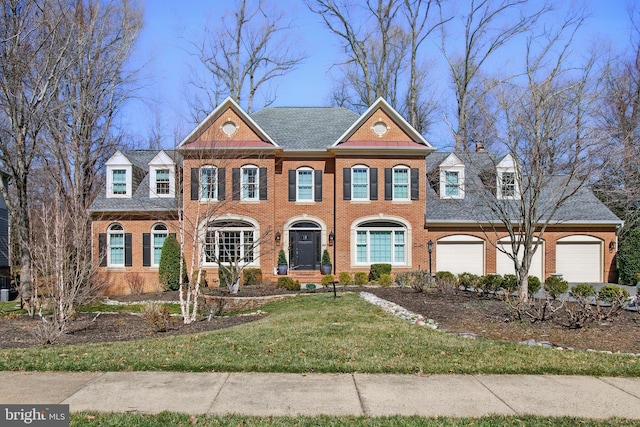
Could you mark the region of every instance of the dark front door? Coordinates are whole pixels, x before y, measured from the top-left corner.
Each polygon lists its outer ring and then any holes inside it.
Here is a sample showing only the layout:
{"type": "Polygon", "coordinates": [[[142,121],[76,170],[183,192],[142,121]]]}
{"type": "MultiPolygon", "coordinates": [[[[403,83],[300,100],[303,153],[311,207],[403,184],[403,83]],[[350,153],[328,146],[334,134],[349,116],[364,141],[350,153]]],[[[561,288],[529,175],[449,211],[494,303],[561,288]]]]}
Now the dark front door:
{"type": "Polygon", "coordinates": [[[291,267],[295,270],[315,270],[319,268],[320,256],[320,230],[297,230],[295,231],[290,231],[291,253],[290,252],[291,267]]]}

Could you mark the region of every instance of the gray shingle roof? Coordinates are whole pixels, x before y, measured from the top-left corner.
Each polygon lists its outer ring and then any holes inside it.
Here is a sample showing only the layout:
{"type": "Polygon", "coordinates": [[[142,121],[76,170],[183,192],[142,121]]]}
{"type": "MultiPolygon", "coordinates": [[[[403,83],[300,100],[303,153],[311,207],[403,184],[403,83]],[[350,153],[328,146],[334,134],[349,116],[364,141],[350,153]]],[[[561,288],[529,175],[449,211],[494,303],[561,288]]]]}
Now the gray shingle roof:
{"type": "MultiPolygon", "coordinates": [[[[457,154],[465,165],[464,199],[441,199],[439,193],[439,165],[452,153],[446,152],[436,152],[427,156],[427,180],[429,184],[427,190],[426,223],[453,223],[493,222],[501,220],[497,212],[491,209],[489,200],[496,200],[491,188],[482,181],[481,177],[494,171],[499,160],[489,152],[457,154]]],[[[551,223],[589,223],[612,224],[621,223],[620,219],[607,208],[593,193],[590,188],[584,186],[562,203],[551,219],[551,223]]],[[[541,194],[539,211],[543,221],[549,217],[544,213],[550,211],[550,207],[558,203],[562,189],[567,187],[567,176],[555,175],[549,177],[547,184],[541,194]]],[[[505,201],[504,205],[514,210],[512,218],[518,218],[516,211],[518,207],[517,201],[505,201]]]]}
{"type": "MultiPolygon", "coordinates": [[[[131,198],[106,198],[106,189],[104,186],[94,200],[88,211],[95,213],[98,212],[158,212],[177,211],[178,205],[179,189],[176,189],[176,197],[172,198],[149,198],[149,169],[148,164],[161,150],[134,150],[136,151],[123,152],[135,168],[138,168],[138,172],[142,173],[141,178],[138,183],[134,178],[133,193],[131,198]]],[[[176,164],[181,165],[182,161],[182,156],[175,151],[169,150],[164,151],[169,156],[175,160],[176,164]]]]}
{"type": "Polygon", "coordinates": [[[263,109],[251,115],[252,119],[280,146],[286,150],[323,150],[332,145],[360,116],[346,108],[326,107],[274,107],[263,109]]]}

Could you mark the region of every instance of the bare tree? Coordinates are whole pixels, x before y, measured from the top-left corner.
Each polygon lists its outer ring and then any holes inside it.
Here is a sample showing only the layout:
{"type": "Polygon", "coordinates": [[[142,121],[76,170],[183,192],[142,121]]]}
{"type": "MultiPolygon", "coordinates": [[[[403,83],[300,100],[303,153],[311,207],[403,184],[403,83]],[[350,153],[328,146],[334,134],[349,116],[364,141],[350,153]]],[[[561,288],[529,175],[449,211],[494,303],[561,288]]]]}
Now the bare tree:
{"type": "Polygon", "coordinates": [[[50,187],[47,196],[52,202],[38,209],[41,228],[45,228],[44,234],[34,234],[33,247],[48,248],[53,244],[50,254],[55,254],[53,268],[48,262],[51,256],[46,256],[38,262],[45,265],[39,271],[49,280],[55,277],[60,321],[62,325],[78,299],[93,290],[92,276],[95,271],[91,258],[91,224],[88,209],[102,183],[98,176],[99,169],[117,144],[118,137],[112,125],[120,107],[131,95],[133,74],[124,71],[125,62],[129,57],[141,26],[141,11],[130,7],[128,1],[97,2],[80,0],[69,8],[65,25],[73,40],[66,54],[67,65],[56,88],[43,134],[46,138],[41,145],[41,163],[47,180],[39,182],[50,187]],[[55,274],[46,273],[52,267],[55,274]]]}
{"type": "Polygon", "coordinates": [[[528,275],[534,253],[547,228],[558,221],[559,216],[567,220],[573,214],[567,207],[567,202],[574,197],[584,202],[589,202],[586,187],[597,168],[602,166],[589,160],[593,156],[599,156],[607,150],[607,145],[592,124],[597,94],[592,76],[593,59],[578,68],[570,67],[568,59],[573,37],[583,20],[579,15],[568,18],[555,33],[546,32],[541,38],[531,37],[527,44],[527,56],[526,81],[519,86],[512,82],[500,84],[496,94],[500,108],[500,116],[493,119],[501,124],[501,146],[496,148],[506,157],[483,156],[484,164],[475,164],[481,178],[464,183],[467,190],[477,195],[478,204],[473,210],[490,241],[497,242],[500,235],[506,231],[512,243],[506,248],[496,243],[496,249],[506,254],[513,262],[518,281],[518,297],[524,303],[528,298],[528,275]]]}
{"type": "Polygon", "coordinates": [[[457,30],[448,25],[442,27],[442,34],[441,48],[449,68],[456,98],[456,121],[452,126],[456,151],[468,150],[470,144],[475,143],[470,136],[473,104],[483,104],[482,98],[486,92],[478,81],[479,72],[488,60],[501,48],[516,37],[531,29],[552,7],[545,4],[526,12],[526,7],[538,2],[530,0],[469,0],[468,10],[463,17],[463,46],[460,50],[451,39],[457,30]]]}
{"type": "Polygon", "coordinates": [[[55,91],[67,66],[67,56],[73,36],[67,29],[64,3],[54,0],[6,0],[0,6],[0,158],[14,189],[10,194],[4,185],[0,185],[0,191],[5,199],[11,216],[12,226],[18,239],[20,262],[20,293],[22,301],[28,301],[29,310],[33,315],[33,282],[31,236],[31,225],[29,215],[29,177],[32,166],[39,153],[42,142],[42,130],[55,97],[55,91]]]}
{"type": "Polygon", "coordinates": [[[233,10],[225,14],[219,27],[210,22],[205,30],[205,36],[200,43],[193,43],[197,56],[207,73],[202,77],[195,76],[191,83],[197,90],[196,105],[192,105],[196,121],[200,121],[228,95],[240,104],[246,105],[246,111],[251,113],[259,90],[264,97],[264,106],[272,103],[275,96],[266,92],[267,84],[293,70],[305,59],[287,38],[291,33],[292,25],[285,22],[285,14],[266,0],[237,0],[233,10]]]}

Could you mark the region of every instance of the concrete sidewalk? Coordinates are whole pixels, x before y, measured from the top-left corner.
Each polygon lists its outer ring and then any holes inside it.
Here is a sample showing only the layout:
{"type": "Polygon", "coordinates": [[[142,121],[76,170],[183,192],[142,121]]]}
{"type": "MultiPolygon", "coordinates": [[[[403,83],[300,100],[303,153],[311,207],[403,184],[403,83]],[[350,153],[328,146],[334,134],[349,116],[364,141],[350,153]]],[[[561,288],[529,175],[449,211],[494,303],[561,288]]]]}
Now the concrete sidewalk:
{"type": "Polygon", "coordinates": [[[170,411],[191,414],[238,414],[262,416],[307,415],[363,415],[374,416],[401,415],[477,417],[489,414],[559,416],[598,418],[620,417],[640,420],[640,378],[605,378],[573,376],[483,375],[433,375],[333,374],[206,373],[145,372],[0,372],[0,404],[69,404],[72,412],[83,411],[155,413],[170,411]]]}

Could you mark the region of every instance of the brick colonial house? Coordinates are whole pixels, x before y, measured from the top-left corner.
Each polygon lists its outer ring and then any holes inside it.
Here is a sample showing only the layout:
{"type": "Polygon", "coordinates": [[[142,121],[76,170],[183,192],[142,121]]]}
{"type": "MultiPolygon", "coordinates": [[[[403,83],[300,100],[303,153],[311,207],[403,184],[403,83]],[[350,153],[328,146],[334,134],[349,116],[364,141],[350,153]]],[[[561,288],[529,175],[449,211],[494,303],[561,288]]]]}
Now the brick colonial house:
{"type": "MultiPolygon", "coordinates": [[[[474,220],[461,207],[467,199],[462,192],[451,197],[453,177],[460,179],[474,171],[449,153],[434,153],[435,149],[382,98],[361,115],[343,108],[266,108],[250,115],[231,99],[225,100],[173,150],[117,152],[106,162],[106,187],[92,205],[94,253],[99,272],[109,283],[108,293],[130,293],[131,284],[141,280],[147,292],[159,289],[157,270],[161,245],[169,233],[180,234],[179,209],[181,205],[187,266],[192,259],[201,259],[210,284],[218,277],[216,259],[244,258],[250,267],[260,268],[266,280],[275,280],[278,251],[284,248],[289,262],[289,275],[303,282],[320,282],[320,260],[323,249],[329,249],[335,272],[368,272],[372,263],[391,263],[394,273],[429,267],[428,240],[435,242],[432,254],[434,270],[468,271],[480,274],[509,272],[509,267],[474,220]]],[[[531,273],[543,277],[563,271],[569,280],[600,282],[613,279],[616,232],[621,222],[586,189],[570,202],[576,205],[590,205],[578,215],[559,219],[540,244],[542,257],[531,273]]]]}

